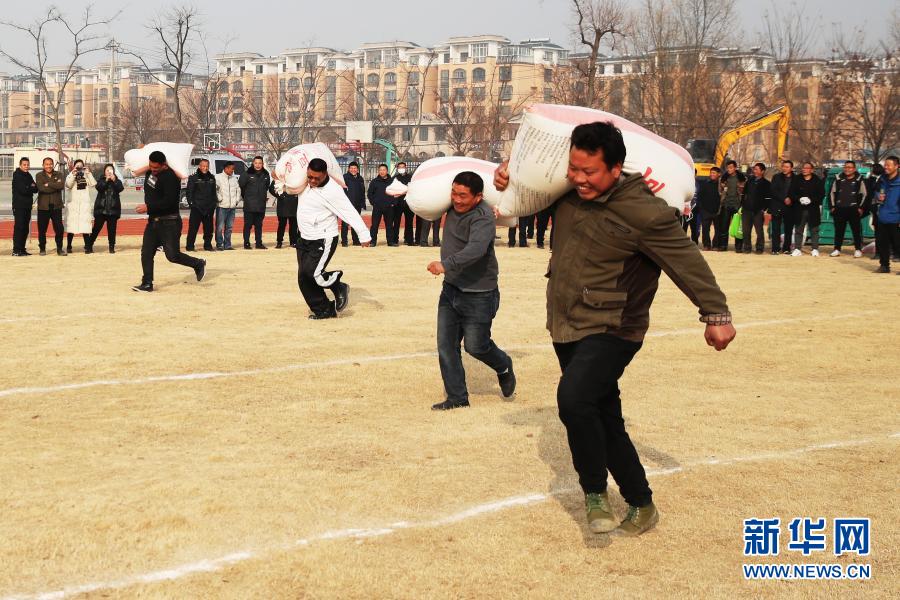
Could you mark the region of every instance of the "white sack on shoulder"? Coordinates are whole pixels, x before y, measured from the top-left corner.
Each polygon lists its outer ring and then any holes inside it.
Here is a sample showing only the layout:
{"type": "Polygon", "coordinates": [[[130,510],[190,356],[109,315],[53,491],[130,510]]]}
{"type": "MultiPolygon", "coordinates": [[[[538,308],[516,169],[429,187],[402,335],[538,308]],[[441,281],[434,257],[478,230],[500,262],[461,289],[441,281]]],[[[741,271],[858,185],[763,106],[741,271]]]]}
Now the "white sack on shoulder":
{"type": "Polygon", "coordinates": [[[307,169],[309,162],[315,158],[320,158],[326,162],[328,175],[342,187],[346,187],[344,183],[343,176],[340,166],[330,149],[322,142],[298,145],[284,153],[276,163],[275,172],[275,179],[283,181],[285,185],[285,190],[290,194],[301,194],[307,186],[307,169]]]}
{"type": "Polygon", "coordinates": [[[192,144],[184,143],[155,142],[147,144],[140,148],[129,150],[125,153],[124,158],[127,167],[136,178],[145,174],[149,168],[149,154],[155,151],[160,151],[165,155],[168,166],[183,180],[192,174],[190,159],[194,147],[192,144]]]}

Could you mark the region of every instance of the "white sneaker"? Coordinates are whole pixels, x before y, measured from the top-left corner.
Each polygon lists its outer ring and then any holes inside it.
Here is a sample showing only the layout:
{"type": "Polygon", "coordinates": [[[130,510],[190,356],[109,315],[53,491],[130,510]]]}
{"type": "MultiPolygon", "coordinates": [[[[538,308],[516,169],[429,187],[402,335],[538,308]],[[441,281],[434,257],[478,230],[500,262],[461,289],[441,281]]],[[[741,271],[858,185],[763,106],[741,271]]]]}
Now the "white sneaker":
{"type": "Polygon", "coordinates": [[[819,250],[815,249],[814,249],[811,251],[811,255],[814,257],[818,257],[820,253],[819,254],[819,250]]]}
{"type": "Polygon", "coordinates": [[[855,257],[853,258],[858,258],[862,257],[862,251],[860,250],[855,250],[853,256],[855,257]]]}
{"type": "Polygon", "coordinates": [[[802,254],[801,250],[796,248],[792,251],[791,256],[797,257],[795,256],[801,256],[802,254]]]}
{"type": "Polygon", "coordinates": [[[841,255],[841,251],[834,249],[830,254],[831,257],[837,257],[841,255]]]}

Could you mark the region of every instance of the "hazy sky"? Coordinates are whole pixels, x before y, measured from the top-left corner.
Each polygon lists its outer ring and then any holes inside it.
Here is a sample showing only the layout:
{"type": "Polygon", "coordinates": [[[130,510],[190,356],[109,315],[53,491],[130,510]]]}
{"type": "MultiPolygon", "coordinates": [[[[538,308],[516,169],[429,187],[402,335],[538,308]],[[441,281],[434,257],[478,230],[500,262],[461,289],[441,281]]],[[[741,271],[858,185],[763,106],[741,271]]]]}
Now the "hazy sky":
{"type": "MultiPolygon", "coordinates": [[[[267,55],[276,54],[285,48],[318,45],[350,50],[365,42],[399,40],[408,40],[430,47],[452,36],[490,33],[503,35],[515,41],[532,37],[547,37],[567,48],[574,46],[570,34],[570,0],[412,0],[395,5],[385,2],[351,0],[341,1],[304,0],[264,2],[252,1],[218,0],[214,2],[196,2],[203,14],[204,29],[208,32],[210,55],[222,51],[228,39],[228,51],[252,51],[267,55]]],[[[818,43],[819,53],[826,57],[830,46],[832,22],[851,30],[855,26],[865,26],[874,41],[887,35],[889,13],[897,7],[896,0],[854,0],[849,16],[846,0],[807,0],[805,4],[811,16],[820,15],[822,36],[818,43]]],[[[121,8],[122,12],[109,31],[119,41],[152,56],[157,46],[143,26],[154,18],[154,6],[165,7],[180,4],[175,2],[152,2],[128,0],[94,0],[93,5],[96,13],[108,15],[121,8]]],[[[764,8],[772,0],[742,1],[743,45],[750,46],[758,42],[764,8]]],[[[51,2],[33,0],[16,6],[16,11],[5,10],[2,18],[21,24],[30,22],[47,9],[51,2]]],[[[30,53],[34,42],[3,27],[0,31],[0,47],[14,54],[30,53]]],[[[52,63],[62,63],[66,56],[65,38],[60,38],[60,43],[49,42],[52,63]]],[[[67,15],[76,16],[88,3],[76,1],[58,3],[67,15]]],[[[85,66],[108,58],[108,52],[80,61],[85,66]]],[[[0,70],[17,72],[10,64],[0,58],[0,70]]],[[[640,5],[642,0],[632,0],[631,5],[640,5]]]]}

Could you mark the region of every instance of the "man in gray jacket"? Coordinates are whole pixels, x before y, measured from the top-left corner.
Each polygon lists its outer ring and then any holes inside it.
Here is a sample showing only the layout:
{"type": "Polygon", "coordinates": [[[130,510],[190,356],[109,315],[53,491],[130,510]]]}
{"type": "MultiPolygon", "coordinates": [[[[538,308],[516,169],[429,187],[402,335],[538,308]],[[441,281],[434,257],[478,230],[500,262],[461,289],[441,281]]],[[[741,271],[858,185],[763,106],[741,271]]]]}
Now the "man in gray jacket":
{"type": "Polygon", "coordinates": [[[234,174],[235,167],[233,162],[227,162],[222,172],[215,176],[217,201],[216,218],[216,247],[217,251],[234,250],[231,240],[236,209],[241,200],[241,190],[237,178],[234,174]]]}
{"type": "Polygon", "coordinates": [[[445,401],[432,406],[432,410],[446,410],[470,406],[460,348],[463,340],[466,352],[496,371],[503,398],[512,398],[516,384],[511,358],[491,340],[491,325],[499,307],[498,266],[494,250],[496,224],[493,210],[483,202],[483,181],[477,173],[467,171],[458,174],[453,181],[451,194],[452,206],[446,217],[440,261],[431,262],[426,268],[434,275],[444,274],[444,281],[438,307],[437,339],[440,369],[447,397],[445,401]]]}

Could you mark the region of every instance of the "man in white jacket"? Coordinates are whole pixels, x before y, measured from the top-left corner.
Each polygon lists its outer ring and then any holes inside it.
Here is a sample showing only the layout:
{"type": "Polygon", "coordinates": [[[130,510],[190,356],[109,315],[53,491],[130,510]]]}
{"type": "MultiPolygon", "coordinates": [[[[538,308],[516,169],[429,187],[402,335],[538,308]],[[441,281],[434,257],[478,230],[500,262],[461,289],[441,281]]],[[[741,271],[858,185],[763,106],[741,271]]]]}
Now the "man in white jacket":
{"type": "Polygon", "coordinates": [[[238,178],[234,174],[234,163],[229,162],[224,166],[223,171],[215,176],[217,200],[218,205],[216,211],[216,249],[220,251],[225,250],[233,250],[231,239],[237,204],[241,201],[241,192],[238,182],[238,178]]]}
{"type": "Polygon", "coordinates": [[[297,217],[300,236],[297,245],[298,271],[298,283],[302,294],[312,312],[309,319],[322,319],[333,318],[347,306],[349,301],[349,285],[341,281],[342,271],[324,271],[337,248],[339,233],[338,219],[349,224],[358,234],[362,247],[370,246],[371,236],[360,215],[349,201],[341,186],[329,177],[325,160],[316,158],[310,161],[307,171],[307,187],[299,197],[297,217]],[[324,289],[331,289],[336,300],[329,300],[324,289]]]}

